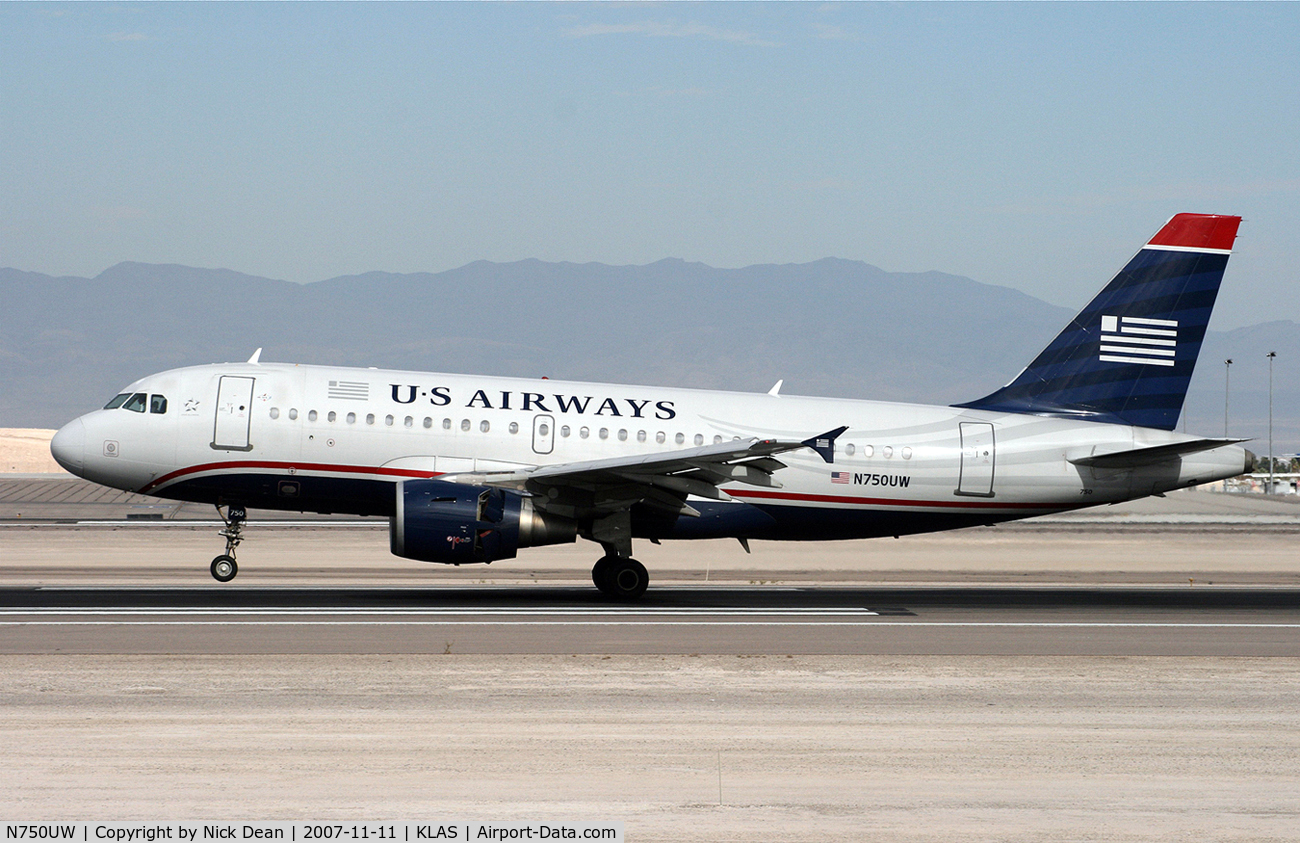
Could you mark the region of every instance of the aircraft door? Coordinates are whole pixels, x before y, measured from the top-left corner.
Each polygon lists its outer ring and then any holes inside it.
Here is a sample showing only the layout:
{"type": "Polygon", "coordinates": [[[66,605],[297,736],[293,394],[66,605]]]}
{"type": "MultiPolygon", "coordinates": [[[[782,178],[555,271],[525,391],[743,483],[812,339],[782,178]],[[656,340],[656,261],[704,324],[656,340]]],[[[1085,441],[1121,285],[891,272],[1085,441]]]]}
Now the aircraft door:
{"type": "Polygon", "coordinates": [[[961,461],[959,485],[954,494],[968,496],[993,497],[994,493],[992,489],[995,464],[995,443],[993,425],[989,423],[962,422],[960,426],[961,448],[961,461]]]}
{"type": "Polygon", "coordinates": [[[555,433],[553,416],[541,414],[534,417],[533,438],[533,450],[539,454],[550,454],[553,450],[555,433]]]}
{"type": "Polygon", "coordinates": [[[231,450],[250,451],[249,432],[251,419],[254,378],[237,376],[220,376],[215,412],[214,435],[211,448],[218,450],[231,450]]]}

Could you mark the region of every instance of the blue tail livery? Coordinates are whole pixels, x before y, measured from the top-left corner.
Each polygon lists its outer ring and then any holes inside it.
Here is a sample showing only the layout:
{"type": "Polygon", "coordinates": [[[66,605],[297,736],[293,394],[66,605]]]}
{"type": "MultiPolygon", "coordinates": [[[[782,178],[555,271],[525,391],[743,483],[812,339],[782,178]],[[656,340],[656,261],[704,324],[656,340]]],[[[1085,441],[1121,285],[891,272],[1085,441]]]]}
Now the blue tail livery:
{"type": "Polygon", "coordinates": [[[1168,430],[1175,429],[1241,217],[1184,213],[1174,216],[1034,360],[1013,382],[989,395],[958,407],[1052,416],[1168,430]]]}

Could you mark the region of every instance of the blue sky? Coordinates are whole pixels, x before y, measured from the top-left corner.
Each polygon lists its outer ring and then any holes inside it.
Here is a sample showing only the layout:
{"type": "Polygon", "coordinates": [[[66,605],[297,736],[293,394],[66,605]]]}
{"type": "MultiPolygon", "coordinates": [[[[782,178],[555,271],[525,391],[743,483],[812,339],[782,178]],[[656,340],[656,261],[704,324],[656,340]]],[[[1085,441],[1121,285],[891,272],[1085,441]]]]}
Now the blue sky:
{"type": "Polygon", "coordinates": [[[828,256],[865,260],[891,271],[939,270],[1017,288],[1057,304],[1080,307],[1167,217],[1182,210],[1246,216],[1213,328],[1228,328],[1276,318],[1300,319],[1296,247],[1300,216],[1300,4],[930,4],[4,4],[0,12],[0,265],[53,274],[94,275],[122,259],[218,267],[303,282],[367,270],[439,271],[481,258],[645,263],[672,256],[722,266],[809,261],[828,256]]]}

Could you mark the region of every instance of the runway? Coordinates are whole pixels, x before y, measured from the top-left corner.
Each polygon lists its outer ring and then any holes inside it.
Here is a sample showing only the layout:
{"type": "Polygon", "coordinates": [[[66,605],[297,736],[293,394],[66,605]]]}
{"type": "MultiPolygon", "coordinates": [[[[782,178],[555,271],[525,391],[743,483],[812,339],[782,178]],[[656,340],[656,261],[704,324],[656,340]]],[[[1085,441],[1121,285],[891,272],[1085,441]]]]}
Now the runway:
{"type": "Polygon", "coordinates": [[[1291,656],[1300,651],[1300,594],[1291,589],[1183,588],[937,588],[667,587],[654,590],[636,605],[613,604],[590,588],[468,585],[437,588],[49,588],[0,590],[0,653],[163,654],[545,654],[886,655],[1291,656]]]}
{"type": "Polygon", "coordinates": [[[750,556],[733,541],[636,546],[653,584],[639,605],[613,604],[589,584],[594,549],[586,543],[531,549],[506,563],[449,569],[391,557],[382,524],[256,522],[240,551],[238,579],[217,585],[206,568],[219,546],[218,525],[142,520],[148,501],[58,502],[53,491],[44,510],[0,502],[0,746],[1,803],[14,815],[56,817],[70,805],[96,819],[362,817],[617,818],[637,840],[895,840],[1290,840],[1300,816],[1300,670],[1299,505],[1192,494],[1055,521],[890,540],[799,545],[755,542],[750,556]]]}

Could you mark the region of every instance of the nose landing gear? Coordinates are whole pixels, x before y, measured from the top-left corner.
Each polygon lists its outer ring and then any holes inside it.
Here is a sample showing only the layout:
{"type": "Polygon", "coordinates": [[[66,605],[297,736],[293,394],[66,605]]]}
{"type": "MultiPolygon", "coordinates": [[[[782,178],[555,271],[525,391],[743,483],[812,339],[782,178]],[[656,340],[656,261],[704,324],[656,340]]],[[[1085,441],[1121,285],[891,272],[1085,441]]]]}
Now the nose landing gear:
{"type": "Polygon", "coordinates": [[[237,574],[238,568],[235,556],[236,549],[242,541],[242,529],[247,516],[246,509],[242,506],[229,505],[224,514],[219,504],[217,510],[225,525],[224,529],[218,534],[226,539],[226,548],[225,553],[214,558],[210,567],[210,572],[214,579],[223,583],[233,580],[237,574]]]}

